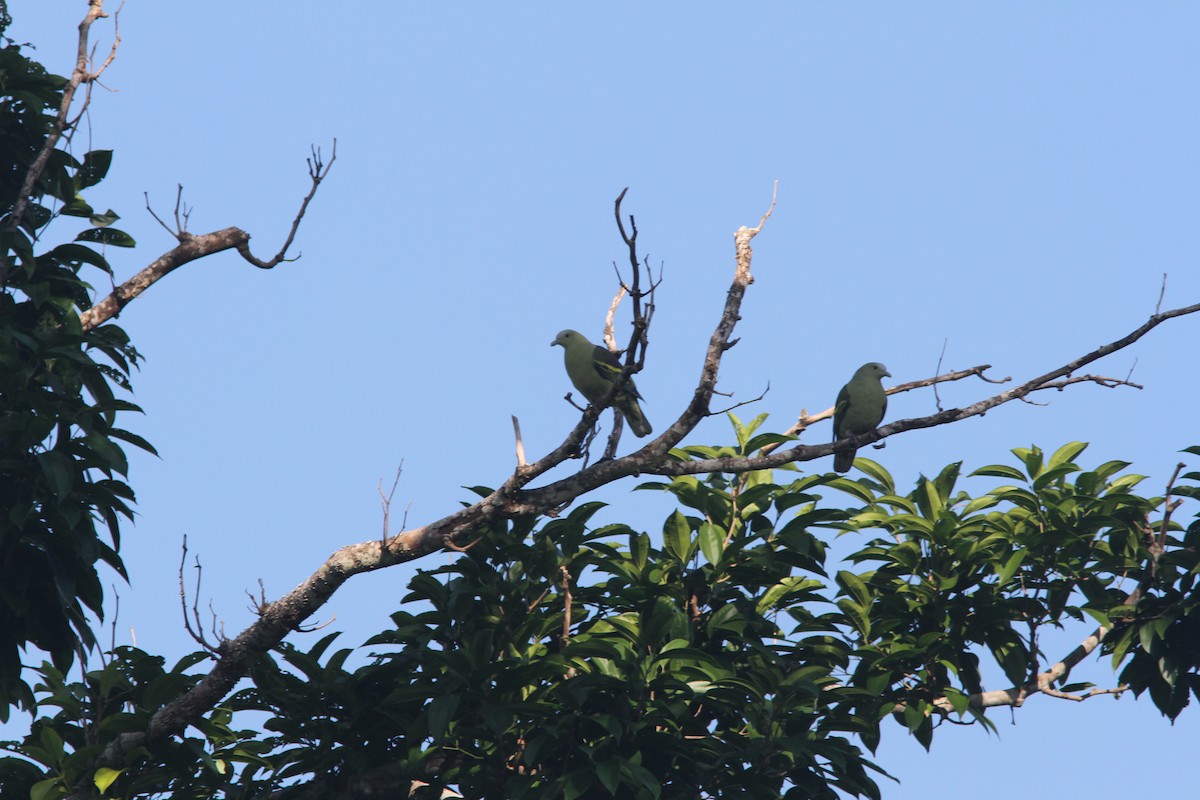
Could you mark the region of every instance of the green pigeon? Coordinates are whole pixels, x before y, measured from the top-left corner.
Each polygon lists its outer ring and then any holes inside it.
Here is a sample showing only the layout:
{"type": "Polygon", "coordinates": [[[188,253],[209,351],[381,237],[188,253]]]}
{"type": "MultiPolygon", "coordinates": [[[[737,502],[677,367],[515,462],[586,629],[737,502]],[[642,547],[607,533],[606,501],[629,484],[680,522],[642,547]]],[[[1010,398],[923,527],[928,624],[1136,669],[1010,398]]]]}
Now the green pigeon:
{"type": "MultiPolygon", "coordinates": [[[[560,332],[550,344],[563,346],[565,367],[571,381],[578,391],[591,403],[596,403],[605,395],[620,376],[623,368],[616,355],[605,348],[595,345],[577,331],[568,329],[560,332]]],[[[629,378],[612,402],[623,414],[634,434],[640,438],[653,432],[637,401],[641,398],[633,382],[629,378]]]]}
{"type": "MultiPolygon", "coordinates": [[[[834,441],[869,432],[878,427],[886,412],[887,398],[882,385],[882,377],[892,377],[882,363],[872,362],[860,367],[849,381],[839,392],[834,411],[834,441]]],[[[834,470],[840,473],[847,472],[852,466],[857,450],[851,449],[835,453],[834,470]]]]}

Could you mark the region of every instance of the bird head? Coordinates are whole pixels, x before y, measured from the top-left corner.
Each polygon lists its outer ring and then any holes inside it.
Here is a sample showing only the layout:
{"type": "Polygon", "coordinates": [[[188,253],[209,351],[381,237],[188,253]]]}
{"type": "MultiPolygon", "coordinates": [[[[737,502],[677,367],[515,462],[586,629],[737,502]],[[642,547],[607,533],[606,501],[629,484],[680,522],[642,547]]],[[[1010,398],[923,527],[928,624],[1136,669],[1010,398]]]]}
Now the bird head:
{"type": "Polygon", "coordinates": [[[569,329],[564,329],[558,333],[554,340],[551,342],[551,346],[559,345],[566,348],[569,343],[582,339],[582,335],[576,331],[569,329]]]}
{"type": "Polygon", "coordinates": [[[860,367],[856,374],[858,375],[875,377],[880,380],[885,377],[892,377],[885,365],[879,362],[870,362],[860,367]]]}

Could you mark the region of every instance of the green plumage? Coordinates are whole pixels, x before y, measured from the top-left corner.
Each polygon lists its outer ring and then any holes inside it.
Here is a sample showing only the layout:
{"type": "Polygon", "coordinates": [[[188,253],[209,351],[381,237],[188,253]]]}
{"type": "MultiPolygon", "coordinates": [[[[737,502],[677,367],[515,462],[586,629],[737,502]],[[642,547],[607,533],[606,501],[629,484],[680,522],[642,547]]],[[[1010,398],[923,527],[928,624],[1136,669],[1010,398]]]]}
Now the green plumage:
{"type": "MultiPolygon", "coordinates": [[[[878,427],[886,412],[887,398],[882,385],[882,377],[891,377],[885,366],[877,361],[862,365],[851,379],[839,392],[834,413],[834,441],[869,432],[878,427]]],[[[835,453],[834,470],[840,473],[847,472],[852,466],[857,451],[853,449],[835,453]]]]}
{"type": "MultiPolygon", "coordinates": [[[[578,391],[591,403],[596,403],[607,393],[620,376],[623,368],[616,355],[604,348],[593,344],[585,337],[576,331],[567,329],[559,332],[551,344],[564,347],[564,362],[569,378],[578,391]]],[[[632,379],[626,381],[612,402],[621,411],[634,434],[640,438],[653,432],[637,401],[641,398],[632,379]]]]}

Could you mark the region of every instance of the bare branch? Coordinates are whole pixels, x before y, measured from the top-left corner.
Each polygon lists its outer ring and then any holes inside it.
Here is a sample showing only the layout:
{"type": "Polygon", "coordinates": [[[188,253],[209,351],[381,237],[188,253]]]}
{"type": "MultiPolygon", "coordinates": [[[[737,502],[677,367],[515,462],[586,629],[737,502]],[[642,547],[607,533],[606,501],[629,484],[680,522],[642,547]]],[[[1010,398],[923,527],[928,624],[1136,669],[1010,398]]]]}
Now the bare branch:
{"type": "Polygon", "coordinates": [[[380,479],[377,489],[380,497],[383,521],[381,542],[386,543],[390,536],[390,509],[398,483],[402,475],[403,463],[403,459],[398,466],[391,489],[385,496],[382,490],[382,479],[380,479]]]}
{"type": "MultiPolygon", "coordinates": [[[[935,370],[935,375],[939,375],[948,344],[948,338],[944,338],[943,346],[935,370]]],[[[938,382],[936,380],[932,383],[934,391],[936,411],[942,411],[943,409],[937,387],[938,382]]]]}
{"type": "Polygon", "coordinates": [[[259,268],[268,269],[282,262],[293,241],[301,221],[320,184],[328,174],[336,157],[336,139],[329,163],[322,162],[319,151],[315,149],[307,162],[312,185],[293,221],[288,237],[277,255],[269,261],[262,261],[253,256],[249,249],[250,235],[239,228],[231,227],[208,234],[192,235],[185,230],[191,211],[181,206],[182,185],[178,187],[175,210],[176,230],[172,231],[152,210],[146,194],[147,208],[155,219],[178,240],[179,244],[147,266],[81,315],[81,322],[86,331],[118,315],[127,304],[163,277],[184,264],[229,249],[236,249],[245,259],[259,268]]]}
{"type": "Polygon", "coordinates": [[[117,316],[126,305],[156,282],[184,264],[229,249],[242,249],[249,240],[250,235],[235,226],[202,235],[187,234],[180,237],[180,244],[165,253],[80,315],[83,328],[89,330],[117,316]]]}
{"type": "MultiPolygon", "coordinates": [[[[717,416],[726,414],[738,408],[759,402],[766,397],[770,390],[770,383],[768,382],[767,386],[758,396],[742,401],[736,403],[726,408],[716,411],[709,412],[709,416],[717,416]]],[[[714,391],[714,394],[722,396],[733,396],[720,392],[714,391]]]]}
{"type": "Polygon", "coordinates": [[[286,260],[286,253],[292,244],[309,204],[314,197],[321,183],[325,179],[336,160],[336,150],[337,142],[336,137],[333,142],[330,158],[327,163],[323,162],[320,150],[314,146],[309,157],[306,161],[311,182],[310,190],[303,200],[291,226],[288,236],[277,254],[269,260],[263,261],[253,256],[248,247],[249,236],[237,246],[238,252],[253,265],[262,269],[270,269],[286,260]]]}
{"type": "MultiPolygon", "coordinates": [[[[992,379],[983,374],[992,366],[986,364],[976,366],[965,370],[955,371],[929,378],[899,384],[885,390],[886,395],[902,393],[948,381],[955,381],[974,376],[988,383],[1001,384],[1012,378],[992,379]]],[[[809,415],[806,410],[802,411],[796,423],[782,433],[786,435],[797,436],[813,424],[831,418],[835,412],[832,406],[816,414],[809,415]]],[[[782,445],[767,445],[761,452],[768,455],[782,445]]]]}
{"type": "Polygon", "coordinates": [[[1123,379],[1088,374],[1079,376],[1072,376],[1061,380],[1048,382],[1038,388],[1039,391],[1050,389],[1062,390],[1067,386],[1078,383],[1091,382],[1107,388],[1115,388],[1119,386],[1126,386],[1137,389],[1144,389],[1143,385],[1123,379]]]}
{"type": "MultiPolygon", "coordinates": [[[[158,222],[161,227],[171,235],[178,239],[179,230],[172,230],[156,213],[153,209],[149,201],[148,192],[143,192],[147,211],[158,222]]],[[[180,196],[182,192],[182,184],[177,184],[177,191],[180,196]]]]}
{"type": "MultiPolygon", "coordinates": [[[[1083,367],[1132,344],[1163,322],[1200,311],[1200,303],[1157,314],[1126,336],[1104,345],[1047,373],[1006,391],[962,408],[949,409],[926,417],[903,419],[881,427],[877,430],[832,443],[817,445],[802,445],[761,456],[680,461],[645,467],[640,472],[664,475],[698,474],[713,472],[737,472],[778,467],[784,464],[814,460],[848,447],[861,448],[902,432],[948,424],[984,414],[996,407],[1014,400],[1023,400],[1031,393],[1049,388],[1059,388],[1059,381],[1083,367]]],[[[911,384],[904,384],[887,391],[891,393],[908,388],[911,384]]],[[[1124,382],[1106,377],[1105,381],[1124,382]]],[[[818,417],[807,417],[810,422],[818,417]]]]}
{"type": "Polygon", "coordinates": [[[197,558],[195,567],[197,571],[196,584],[190,618],[186,595],[186,585],[184,571],[188,551],[186,534],[183,538],[181,550],[181,559],[178,575],[181,604],[186,633],[203,649],[214,654],[218,652],[218,648],[210,644],[204,634],[198,611],[198,599],[200,594],[202,582],[202,568],[197,558]],[[193,618],[195,623],[193,628],[193,618]]]}

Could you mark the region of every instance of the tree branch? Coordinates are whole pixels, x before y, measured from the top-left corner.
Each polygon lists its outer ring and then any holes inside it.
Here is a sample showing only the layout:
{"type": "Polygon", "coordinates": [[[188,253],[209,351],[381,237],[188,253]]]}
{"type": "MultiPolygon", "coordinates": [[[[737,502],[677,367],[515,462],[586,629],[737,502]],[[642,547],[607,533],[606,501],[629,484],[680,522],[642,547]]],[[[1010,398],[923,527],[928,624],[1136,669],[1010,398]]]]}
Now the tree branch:
{"type": "MultiPolygon", "coordinates": [[[[50,128],[43,146],[26,173],[20,192],[16,199],[10,216],[5,225],[6,231],[13,231],[20,223],[26,210],[35,185],[45,169],[50,157],[64,133],[72,126],[67,119],[76,92],[81,84],[87,84],[95,81],[114,59],[120,41],[119,36],[115,39],[111,53],[99,70],[93,73],[87,69],[89,59],[88,44],[90,29],[95,20],[108,16],[103,9],[103,0],[89,0],[88,11],[78,27],[79,32],[75,66],[66,84],[56,117],[50,128]]],[[[8,263],[0,264],[0,272],[4,271],[8,263]]]]}
{"type": "MultiPolygon", "coordinates": [[[[848,448],[861,448],[888,437],[911,430],[933,427],[960,421],[975,416],[982,416],[995,407],[1024,398],[1036,391],[1061,388],[1076,381],[1067,377],[1082,367],[1134,343],[1151,330],[1169,319],[1200,312],[1200,303],[1151,315],[1145,323],[1125,336],[1102,346],[1047,373],[1006,391],[962,408],[949,409],[929,416],[899,420],[871,432],[835,442],[817,445],[803,445],[757,457],[736,457],[674,462],[644,466],[640,472],[662,475],[677,475],[769,469],[792,463],[814,460],[848,448]]],[[[1126,381],[1108,378],[1098,379],[1094,376],[1086,376],[1088,380],[1107,385],[1130,384],[1126,381]]],[[[892,393],[902,387],[893,387],[892,393]]]]}
{"type": "Polygon", "coordinates": [[[235,226],[222,230],[200,235],[186,234],[180,237],[180,244],[162,255],[131,278],[115,288],[113,292],[79,315],[85,331],[91,329],[118,315],[125,306],[157,281],[184,264],[228,249],[241,248],[249,241],[249,234],[235,226]]]}
{"type": "Polygon", "coordinates": [[[178,239],[179,244],[167,252],[119,286],[109,295],[81,314],[81,322],[85,330],[89,330],[117,316],[126,305],[156,282],[184,264],[230,249],[236,249],[243,258],[259,268],[270,269],[283,261],[309,205],[321,183],[328,174],[336,157],[336,138],[329,163],[322,162],[318,149],[314,149],[307,162],[312,184],[292,222],[288,236],[278,253],[267,262],[254,257],[249,248],[250,234],[239,228],[232,227],[206,234],[192,235],[185,230],[188,211],[184,215],[184,221],[180,222],[179,212],[181,195],[177,195],[176,208],[176,230],[172,231],[150,210],[153,217],[178,239]]]}
{"type": "Polygon", "coordinates": [[[248,239],[238,247],[238,251],[248,262],[262,269],[269,269],[286,260],[286,253],[293,242],[301,222],[320,185],[328,174],[336,160],[336,146],[338,141],[334,138],[330,158],[327,163],[323,162],[320,150],[314,146],[309,157],[306,161],[311,182],[310,190],[303,200],[297,213],[293,220],[289,233],[277,254],[269,260],[263,261],[252,255],[248,246],[248,239]]]}

